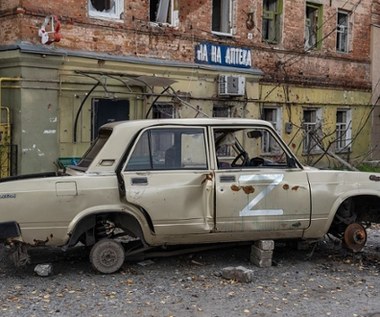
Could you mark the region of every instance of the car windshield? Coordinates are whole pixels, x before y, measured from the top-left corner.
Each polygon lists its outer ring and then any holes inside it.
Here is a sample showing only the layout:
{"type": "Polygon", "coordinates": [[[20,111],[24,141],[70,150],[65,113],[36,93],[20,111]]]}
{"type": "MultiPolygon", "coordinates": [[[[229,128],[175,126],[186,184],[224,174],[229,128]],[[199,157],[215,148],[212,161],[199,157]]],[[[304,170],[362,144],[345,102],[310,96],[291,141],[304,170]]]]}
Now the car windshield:
{"type": "Polygon", "coordinates": [[[76,166],[70,166],[71,168],[76,169],[82,171],[86,171],[94,159],[103,147],[109,138],[112,132],[112,129],[106,128],[108,129],[101,129],[97,138],[92,144],[91,146],[83,156],[80,161],[76,166]]]}

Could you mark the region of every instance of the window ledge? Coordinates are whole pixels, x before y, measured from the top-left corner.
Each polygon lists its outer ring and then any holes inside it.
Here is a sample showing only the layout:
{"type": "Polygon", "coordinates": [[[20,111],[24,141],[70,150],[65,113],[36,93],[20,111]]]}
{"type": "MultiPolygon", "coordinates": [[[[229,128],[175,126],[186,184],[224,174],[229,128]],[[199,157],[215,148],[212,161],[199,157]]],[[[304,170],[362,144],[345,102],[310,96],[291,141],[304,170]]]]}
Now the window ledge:
{"type": "Polygon", "coordinates": [[[235,36],[231,33],[226,33],[214,31],[212,31],[212,34],[218,36],[231,37],[235,36]]]}
{"type": "Polygon", "coordinates": [[[178,26],[173,24],[167,23],[157,22],[149,21],[149,25],[152,27],[161,28],[163,27],[167,28],[178,29],[178,26]]]}
{"type": "Polygon", "coordinates": [[[118,23],[122,23],[125,21],[122,19],[118,16],[103,15],[99,14],[89,14],[89,18],[94,19],[110,21],[118,23]]]}

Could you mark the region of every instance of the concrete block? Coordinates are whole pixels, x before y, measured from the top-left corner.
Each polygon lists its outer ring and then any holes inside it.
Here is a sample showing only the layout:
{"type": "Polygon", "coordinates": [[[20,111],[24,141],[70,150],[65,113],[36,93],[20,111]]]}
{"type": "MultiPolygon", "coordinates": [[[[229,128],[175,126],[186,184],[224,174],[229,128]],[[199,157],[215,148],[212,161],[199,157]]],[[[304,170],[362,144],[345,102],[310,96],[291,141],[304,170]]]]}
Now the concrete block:
{"type": "Polygon", "coordinates": [[[260,259],[255,256],[253,256],[251,255],[250,259],[251,263],[252,263],[257,266],[263,268],[267,267],[271,267],[272,265],[272,258],[262,258],[260,259]]]}
{"type": "Polygon", "coordinates": [[[254,256],[260,259],[267,258],[272,258],[273,254],[273,251],[266,251],[261,249],[254,245],[252,245],[251,248],[251,256],[254,256]]]}
{"type": "Polygon", "coordinates": [[[254,245],[258,247],[259,249],[267,251],[271,251],[274,250],[274,245],[275,247],[274,240],[257,240],[259,241],[255,241],[254,245]]]}

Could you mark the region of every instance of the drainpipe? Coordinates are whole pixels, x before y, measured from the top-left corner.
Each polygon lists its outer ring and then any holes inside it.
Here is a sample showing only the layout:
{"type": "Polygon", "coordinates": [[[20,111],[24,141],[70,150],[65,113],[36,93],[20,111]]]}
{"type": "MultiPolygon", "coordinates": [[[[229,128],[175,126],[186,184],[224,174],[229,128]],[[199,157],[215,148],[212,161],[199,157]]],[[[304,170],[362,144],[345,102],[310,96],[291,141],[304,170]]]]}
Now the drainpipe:
{"type": "Polygon", "coordinates": [[[18,78],[4,77],[0,77],[0,107],[2,104],[2,82],[5,81],[18,81],[22,78],[18,78]]]}
{"type": "MultiPolygon", "coordinates": [[[[2,106],[2,82],[5,81],[19,81],[21,78],[2,77],[1,77],[0,78],[0,110],[1,108],[5,108],[5,109],[7,113],[7,124],[10,124],[10,111],[8,107],[3,107],[2,106]]],[[[10,136],[10,130],[8,129],[7,137],[9,138],[10,136]]],[[[1,125],[1,121],[0,119],[0,123],[1,125]]],[[[1,115],[1,112],[0,114],[1,115]]],[[[1,117],[0,118],[1,120],[1,117]]]]}

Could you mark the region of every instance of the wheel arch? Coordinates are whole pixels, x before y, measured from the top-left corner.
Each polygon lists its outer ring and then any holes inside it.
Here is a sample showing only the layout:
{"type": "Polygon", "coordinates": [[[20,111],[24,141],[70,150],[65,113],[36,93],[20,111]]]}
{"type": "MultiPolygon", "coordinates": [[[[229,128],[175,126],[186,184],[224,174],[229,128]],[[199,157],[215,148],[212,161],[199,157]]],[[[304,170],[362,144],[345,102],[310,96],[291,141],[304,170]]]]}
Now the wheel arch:
{"type": "Polygon", "coordinates": [[[358,223],[380,223],[380,197],[377,192],[371,192],[367,193],[355,193],[350,195],[346,195],[337,199],[332,208],[330,212],[327,224],[326,232],[330,231],[334,224],[334,222],[337,218],[342,217],[343,208],[347,213],[349,210],[350,216],[356,216],[352,218],[358,223]]]}
{"type": "Polygon", "coordinates": [[[95,227],[98,219],[108,219],[112,221],[132,236],[140,238],[144,243],[146,236],[154,234],[154,230],[152,222],[148,214],[143,210],[138,210],[138,212],[130,210],[114,208],[107,208],[105,209],[87,210],[77,215],[70,223],[68,231],[69,238],[66,247],[71,247],[78,243],[80,240],[84,240],[84,244],[88,246],[92,245],[96,242],[95,227]]]}

